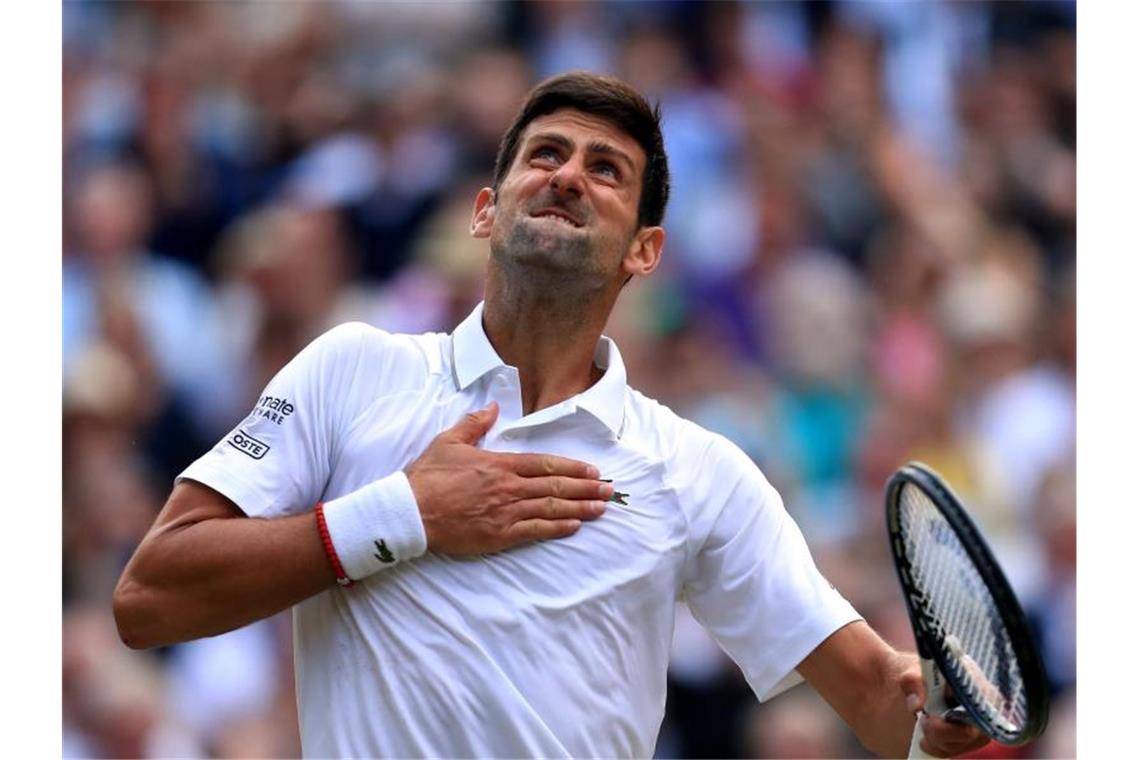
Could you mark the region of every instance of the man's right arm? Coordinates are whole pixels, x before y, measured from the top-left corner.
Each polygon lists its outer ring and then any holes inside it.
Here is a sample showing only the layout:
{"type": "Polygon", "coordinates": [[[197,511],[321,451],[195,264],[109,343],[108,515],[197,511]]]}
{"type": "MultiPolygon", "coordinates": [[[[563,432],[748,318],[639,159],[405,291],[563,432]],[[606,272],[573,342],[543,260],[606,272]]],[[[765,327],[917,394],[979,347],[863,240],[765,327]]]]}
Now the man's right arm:
{"type": "Polygon", "coordinates": [[[321,543],[314,511],[275,519],[248,518],[229,499],[209,487],[188,479],[177,484],[156,520],[124,570],[114,592],[113,608],[121,639],[132,648],[150,648],[226,632],[271,615],[321,591],[335,583],[334,575],[321,543]]]}
{"type": "MultiPolygon", "coordinates": [[[[125,568],[114,593],[114,613],[122,640],[133,648],[149,648],[222,633],[270,616],[334,585],[336,579],[322,543],[314,511],[269,519],[247,517],[234,503],[213,488],[185,478],[177,484],[159,516],[125,568]]],[[[565,537],[577,531],[581,521],[599,518],[613,486],[598,480],[598,472],[588,464],[550,455],[493,453],[474,446],[495,422],[496,406],[468,415],[438,436],[406,472],[424,528],[428,551],[456,555],[490,553],[531,541],[565,537]]]]}

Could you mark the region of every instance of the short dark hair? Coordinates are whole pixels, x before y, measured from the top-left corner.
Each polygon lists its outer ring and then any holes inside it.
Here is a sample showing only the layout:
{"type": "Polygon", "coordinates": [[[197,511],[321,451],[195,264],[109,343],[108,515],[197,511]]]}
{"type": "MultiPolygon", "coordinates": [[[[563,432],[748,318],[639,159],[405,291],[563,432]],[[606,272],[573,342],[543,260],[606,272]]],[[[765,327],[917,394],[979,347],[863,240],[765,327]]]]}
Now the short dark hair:
{"type": "Polygon", "coordinates": [[[516,157],[522,132],[535,119],[563,108],[570,108],[606,119],[633,138],[645,152],[647,160],[643,176],[638,212],[639,226],[657,226],[661,224],[668,199],[670,186],[669,171],[661,128],[660,105],[651,106],[643,96],[629,85],[613,77],[584,71],[575,71],[554,76],[542,81],[530,91],[520,111],[502,139],[496,160],[493,183],[496,193],[516,157]]]}

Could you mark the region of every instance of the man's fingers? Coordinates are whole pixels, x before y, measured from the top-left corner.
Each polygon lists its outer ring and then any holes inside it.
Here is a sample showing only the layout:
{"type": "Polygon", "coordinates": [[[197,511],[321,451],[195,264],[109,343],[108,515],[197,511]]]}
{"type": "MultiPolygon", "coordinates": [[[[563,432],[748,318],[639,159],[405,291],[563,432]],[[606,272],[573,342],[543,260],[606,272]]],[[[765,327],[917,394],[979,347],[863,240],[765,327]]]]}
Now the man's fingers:
{"type": "Polygon", "coordinates": [[[899,683],[904,695],[906,705],[908,710],[913,713],[917,713],[924,705],[927,697],[925,684],[917,658],[915,658],[908,666],[906,670],[899,676],[899,683]]]}
{"type": "Polygon", "coordinates": [[[516,513],[520,522],[536,519],[549,520],[575,519],[580,520],[592,520],[600,516],[605,510],[604,502],[597,500],[579,500],[561,499],[553,497],[544,497],[520,501],[516,505],[516,513]]]}
{"type": "Polygon", "coordinates": [[[560,476],[595,479],[599,478],[599,472],[597,468],[585,462],[548,454],[497,454],[498,457],[503,457],[508,468],[517,474],[524,477],[560,476]]]}
{"type": "Polygon", "coordinates": [[[567,519],[549,520],[537,518],[520,521],[511,526],[507,532],[508,546],[513,546],[521,543],[562,538],[574,534],[580,527],[581,521],[577,519],[567,519]]]}
{"type": "Polygon", "coordinates": [[[516,487],[518,495],[524,499],[551,496],[562,499],[598,499],[607,500],[614,491],[613,484],[596,480],[563,476],[541,476],[518,479],[516,487]]]}
{"type": "Polygon", "coordinates": [[[498,416],[499,408],[496,402],[493,402],[485,408],[464,415],[457,423],[440,436],[468,444],[475,444],[490,430],[498,416]]]}

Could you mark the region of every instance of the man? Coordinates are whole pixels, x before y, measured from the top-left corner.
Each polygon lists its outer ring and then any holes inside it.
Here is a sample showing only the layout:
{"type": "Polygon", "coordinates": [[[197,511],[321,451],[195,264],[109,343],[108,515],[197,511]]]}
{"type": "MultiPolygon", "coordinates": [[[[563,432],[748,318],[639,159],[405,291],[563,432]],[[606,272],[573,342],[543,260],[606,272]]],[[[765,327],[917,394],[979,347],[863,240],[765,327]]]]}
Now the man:
{"type": "MultiPolygon", "coordinates": [[[[817,572],[800,533],[763,475],[736,447],[628,388],[618,348],[600,333],[626,280],[652,273],[661,258],[668,172],[657,114],[636,91],[611,78],[577,72],[548,79],[533,90],[500,147],[493,185],[476,196],[471,233],[490,242],[485,302],[450,335],[395,336],[359,324],[338,326],[305,349],[271,382],[252,414],[180,477],[165,508],[125,570],[115,595],[115,613],[124,642],[133,647],[156,646],[230,630],[294,605],[297,682],[303,752],[319,756],[650,756],[661,721],[675,600],[681,597],[739,665],[761,699],[805,677],[876,753],[904,755],[924,692],[915,658],[889,648],[817,572]]],[[[926,748],[944,755],[982,745],[978,730],[927,717],[926,748]]]]}

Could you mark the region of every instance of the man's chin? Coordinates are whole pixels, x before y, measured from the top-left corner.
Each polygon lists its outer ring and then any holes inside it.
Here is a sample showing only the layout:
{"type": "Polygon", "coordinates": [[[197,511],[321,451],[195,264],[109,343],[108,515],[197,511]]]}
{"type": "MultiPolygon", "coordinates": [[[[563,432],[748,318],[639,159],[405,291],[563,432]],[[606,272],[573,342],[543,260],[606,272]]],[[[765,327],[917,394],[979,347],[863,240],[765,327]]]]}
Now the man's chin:
{"type": "Polygon", "coordinates": [[[513,265],[526,268],[554,272],[569,272],[582,271],[584,262],[581,258],[573,256],[564,250],[554,249],[545,249],[541,247],[533,247],[522,251],[508,252],[504,258],[513,265]]]}
{"type": "Polygon", "coordinates": [[[546,223],[540,229],[530,225],[518,225],[510,236],[502,250],[506,259],[522,264],[551,269],[570,270],[579,269],[589,264],[593,257],[588,237],[575,228],[553,229],[551,228],[562,223],[546,223]]]}

